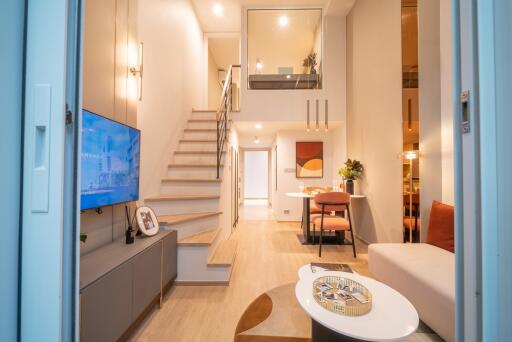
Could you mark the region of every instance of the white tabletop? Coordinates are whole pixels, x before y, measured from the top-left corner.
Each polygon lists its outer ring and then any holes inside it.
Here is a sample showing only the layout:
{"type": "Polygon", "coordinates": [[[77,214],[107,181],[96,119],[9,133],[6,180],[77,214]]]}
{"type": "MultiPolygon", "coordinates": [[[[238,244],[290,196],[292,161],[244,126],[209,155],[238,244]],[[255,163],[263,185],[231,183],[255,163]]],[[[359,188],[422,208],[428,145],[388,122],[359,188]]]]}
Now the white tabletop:
{"type": "MultiPolygon", "coordinates": [[[[312,198],[315,196],[310,194],[302,192],[289,192],[285,194],[287,197],[300,198],[312,198]]],[[[353,199],[358,199],[367,197],[364,195],[351,195],[350,197],[353,199]]]]}
{"type": "Polygon", "coordinates": [[[295,289],[296,296],[300,305],[311,318],[329,329],[346,336],[369,341],[395,341],[405,338],[415,332],[419,323],[419,317],[414,307],[403,295],[386,285],[375,280],[357,274],[341,272],[324,271],[318,274],[304,275],[298,282],[295,289]],[[315,279],[325,276],[340,276],[354,280],[365,286],[372,293],[372,308],[370,312],[364,315],[356,317],[346,316],[331,312],[319,305],[314,298],[312,286],[315,279]]]}

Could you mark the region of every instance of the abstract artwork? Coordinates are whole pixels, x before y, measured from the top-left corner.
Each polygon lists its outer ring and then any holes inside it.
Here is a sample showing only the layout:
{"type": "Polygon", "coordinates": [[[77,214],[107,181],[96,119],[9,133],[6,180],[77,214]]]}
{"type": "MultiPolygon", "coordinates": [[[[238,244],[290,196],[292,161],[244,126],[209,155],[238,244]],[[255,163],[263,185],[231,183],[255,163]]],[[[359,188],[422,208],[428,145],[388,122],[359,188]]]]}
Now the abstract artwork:
{"type": "Polygon", "coordinates": [[[296,142],[296,178],[323,178],[323,142],[296,142]]]}

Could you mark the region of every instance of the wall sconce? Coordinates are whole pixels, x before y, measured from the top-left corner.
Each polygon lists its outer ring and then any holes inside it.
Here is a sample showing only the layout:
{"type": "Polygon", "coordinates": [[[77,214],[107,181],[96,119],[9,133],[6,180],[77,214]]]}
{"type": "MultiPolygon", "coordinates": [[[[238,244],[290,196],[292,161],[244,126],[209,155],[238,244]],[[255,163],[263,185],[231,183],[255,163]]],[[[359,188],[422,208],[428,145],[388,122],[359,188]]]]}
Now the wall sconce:
{"type": "Polygon", "coordinates": [[[139,65],[130,67],[129,70],[131,76],[139,78],[138,79],[138,101],[142,100],[142,88],[143,66],[143,45],[142,41],[139,45],[138,54],[138,64],[139,65]]]}

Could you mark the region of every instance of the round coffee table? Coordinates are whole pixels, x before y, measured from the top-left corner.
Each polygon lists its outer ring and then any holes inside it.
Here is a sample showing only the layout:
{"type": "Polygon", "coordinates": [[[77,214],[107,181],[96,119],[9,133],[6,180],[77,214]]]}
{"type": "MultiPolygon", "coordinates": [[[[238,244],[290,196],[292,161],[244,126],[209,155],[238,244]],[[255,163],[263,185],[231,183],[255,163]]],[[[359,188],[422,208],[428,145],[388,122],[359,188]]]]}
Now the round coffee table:
{"type": "Polygon", "coordinates": [[[295,288],[296,297],[301,307],[312,319],[312,342],[331,341],[396,341],[407,337],[415,332],[419,323],[419,318],[417,312],[411,303],[400,293],[386,285],[375,280],[357,274],[342,272],[323,271],[317,274],[313,272],[310,276],[303,273],[295,288]],[[372,310],[365,315],[354,317],[346,316],[328,311],[317,303],[313,296],[313,282],[318,278],[327,276],[338,276],[354,280],[365,286],[372,294],[372,310]]]}

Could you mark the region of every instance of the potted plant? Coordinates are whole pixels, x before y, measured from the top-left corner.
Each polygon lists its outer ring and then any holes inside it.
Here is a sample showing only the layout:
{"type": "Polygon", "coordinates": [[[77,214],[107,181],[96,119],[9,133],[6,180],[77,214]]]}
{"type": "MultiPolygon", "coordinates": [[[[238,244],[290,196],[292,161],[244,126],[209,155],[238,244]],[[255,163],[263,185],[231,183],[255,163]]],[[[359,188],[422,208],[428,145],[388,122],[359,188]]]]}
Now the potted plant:
{"type": "Polygon", "coordinates": [[[309,68],[309,74],[316,74],[316,71],[315,66],[317,65],[316,58],[317,54],[315,53],[310,53],[303,61],[303,67],[306,67],[306,73],[309,68]]]}
{"type": "Polygon", "coordinates": [[[345,167],[340,169],[339,169],[338,173],[342,176],[346,183],[346,191],[351,194],[354,194],[354,181],[360,179],[364,170],[364,168],[360,161],[348,159],[345,163],[345,167]]]}

